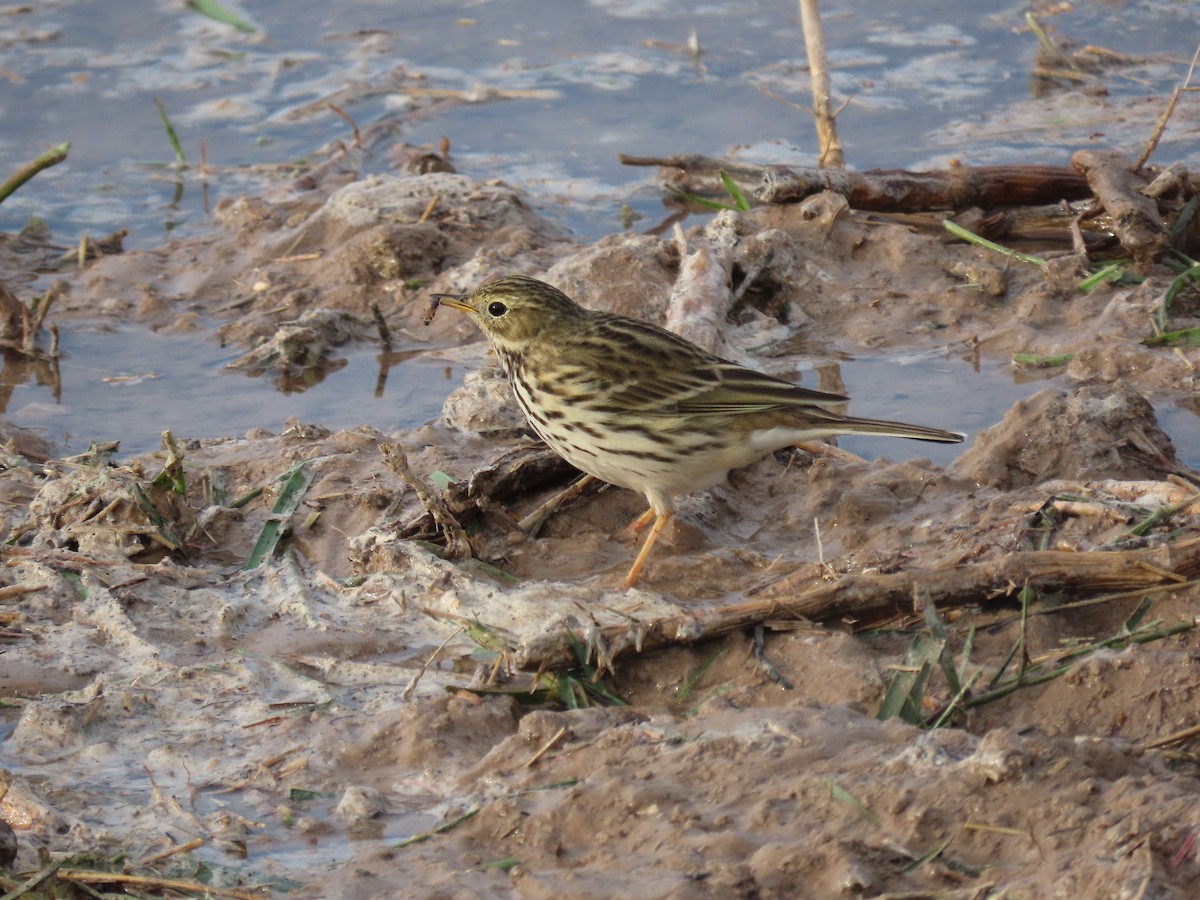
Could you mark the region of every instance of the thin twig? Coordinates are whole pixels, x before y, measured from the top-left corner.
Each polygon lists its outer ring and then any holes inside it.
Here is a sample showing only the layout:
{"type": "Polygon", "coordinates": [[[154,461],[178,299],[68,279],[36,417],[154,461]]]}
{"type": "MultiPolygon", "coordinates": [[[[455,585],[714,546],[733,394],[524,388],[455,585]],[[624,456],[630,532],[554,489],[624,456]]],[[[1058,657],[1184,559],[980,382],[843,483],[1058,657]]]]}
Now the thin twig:
{"type": "Polygon", "coordinates": [[[1200,58],[1200,44],[1195,51],[1183,84],[1173,89],[1171,97],[1166,108],[1160,117],[1144,149],[1131,167],[1131,172],[1139,173],[1157,147],[1167,124],[1177,105],[1182,91],[1193,89],[1189,87],[1193,73],[1200,58]]]}
{"type": "Polygon", "coordinates": [[[240,900],[258,900],[263,896],[260,890],[244,890],[227,887],[220,887],[191,880],[166,878],[82,869],[69,869],[63,868],[58,870],[57,877],[61,880],[82,885],[90,883],[101,884],[120,884],[150,890],[156,889],[186,891],[202,896],[223,897],[231,897],[240,900]]]}
{"type": "Polygon", "coordinates": [[[340,117],[351,127],[354,137],[354,146],[359,149],[363,147],[358,126],[352,118],[338,106],[331,102],[327,102],[327,107],[340,117]]]}
{"type": "Polygon", "coordinates": [[[187,853],[204,845],[205,841],[203,838],[196,838],[185,843],[176,845],[158,853],[142,858],[134,865],[139,868],[144,868],[181,853],[187,853]]]}
{"type": "Polygon", "coordinates": [[[461,625],[449,635],[429,657],[421,667],[414,675],[402,693],[401,699],[406,701],[410,699],[423,675],[433,663],[445,647],[456,637],[465,631],[466,626],[461,625]]]}
{"type": "Polygon", "coordinates": [[[1188,727],[1149,741],[1143,743],[1141,748],[1149,750],[1184,742],[1193,738],[1200,736],[1200,725],[1193,725],[1188,727]]]}
{"type": "Polygon", "coordinates": [[[540,748],[536,752],[525,764],[526,768],[532,767],[559,742],[568,731],[568,727],[564,725],[540,748]]]}
{"type": "Polygon", "coordinates": [[[418,224],[424,224],[427,220],[440,200],[440,193],[435,193],[428,203],[417,223],[418,224]]]}
{"type": "Polygon", "coordinates": [[[410,467],[405,454],[398,444],[382,443],[379,448],[385,462],[402,480],[413,488],[425,509],[429,512],[438,528],[445,535],[447,543],[446,554],[448,558],[469,558],[473,556],[470,543],[462,527],[453,516],[443,498],[432,490],[410,467]]]}

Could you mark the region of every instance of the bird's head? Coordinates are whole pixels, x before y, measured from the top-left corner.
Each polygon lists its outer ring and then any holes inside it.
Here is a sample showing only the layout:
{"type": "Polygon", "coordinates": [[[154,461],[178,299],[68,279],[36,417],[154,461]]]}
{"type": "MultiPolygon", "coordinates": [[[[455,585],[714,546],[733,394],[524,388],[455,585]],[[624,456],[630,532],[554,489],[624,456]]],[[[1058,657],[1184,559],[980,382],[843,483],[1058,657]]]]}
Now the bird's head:
{"type": "Polygon", "coordinates": [[[440,304],[468,313],[498,349],[521,353],[532,343],[560,328],[569,328],[572,322],[585,317],[586,311],[558,289],[544,282],[523,275],[509,275],[489,282],[464,295],[436,294],[432,295],[440,304]]]}

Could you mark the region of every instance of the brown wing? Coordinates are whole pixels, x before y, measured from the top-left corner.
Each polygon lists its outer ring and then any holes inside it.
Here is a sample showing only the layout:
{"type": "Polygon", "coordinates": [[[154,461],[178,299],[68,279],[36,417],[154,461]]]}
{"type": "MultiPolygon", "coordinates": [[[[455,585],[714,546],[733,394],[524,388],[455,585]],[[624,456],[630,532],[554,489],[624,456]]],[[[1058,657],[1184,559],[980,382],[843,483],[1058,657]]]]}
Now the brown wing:
{"type": "Polygon", "coordinates": [[[596,410],[626,410],[655,415],[700,415],[755,412],[775,408],[812,408],[847,401],[842,395],[809,390],[711,355],[683,338],[657,326],[619,316],[596,314],[584,327],[576,330],[558,356],[562,380],[583,398],[583,402],[596,410]]]}

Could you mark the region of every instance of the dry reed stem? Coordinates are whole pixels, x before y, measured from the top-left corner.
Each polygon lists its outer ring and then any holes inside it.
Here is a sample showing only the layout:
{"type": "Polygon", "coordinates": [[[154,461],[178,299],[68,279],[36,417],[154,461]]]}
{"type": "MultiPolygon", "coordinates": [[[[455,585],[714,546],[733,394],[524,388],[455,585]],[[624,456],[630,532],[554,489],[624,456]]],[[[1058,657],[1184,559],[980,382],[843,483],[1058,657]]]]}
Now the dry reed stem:
{"type": "Polygon", "coordinates": [[[811,77],[811,86],[813,97],[813,109],[820,150],[818,166],[832,168],[845,168],[844,154],[836,131],[836,115],[832,109],[831,86],[818,0],[799,0],[799,7],[811,77]]]}

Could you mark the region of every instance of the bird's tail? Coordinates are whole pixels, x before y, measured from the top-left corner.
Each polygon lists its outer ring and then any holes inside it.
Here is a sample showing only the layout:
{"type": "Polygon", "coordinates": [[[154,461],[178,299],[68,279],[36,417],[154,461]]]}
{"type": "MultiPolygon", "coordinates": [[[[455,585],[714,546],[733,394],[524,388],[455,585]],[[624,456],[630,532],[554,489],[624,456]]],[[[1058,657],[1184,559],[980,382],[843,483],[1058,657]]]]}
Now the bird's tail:
{"type": "Polygon", "coordinates": [[[851,417],[843,417],[838,423],[838,432],[842,434],[869,434],[944,443],[957,443],[965,440],[963,434],[935,428],[900,422],[851,417]]]}

